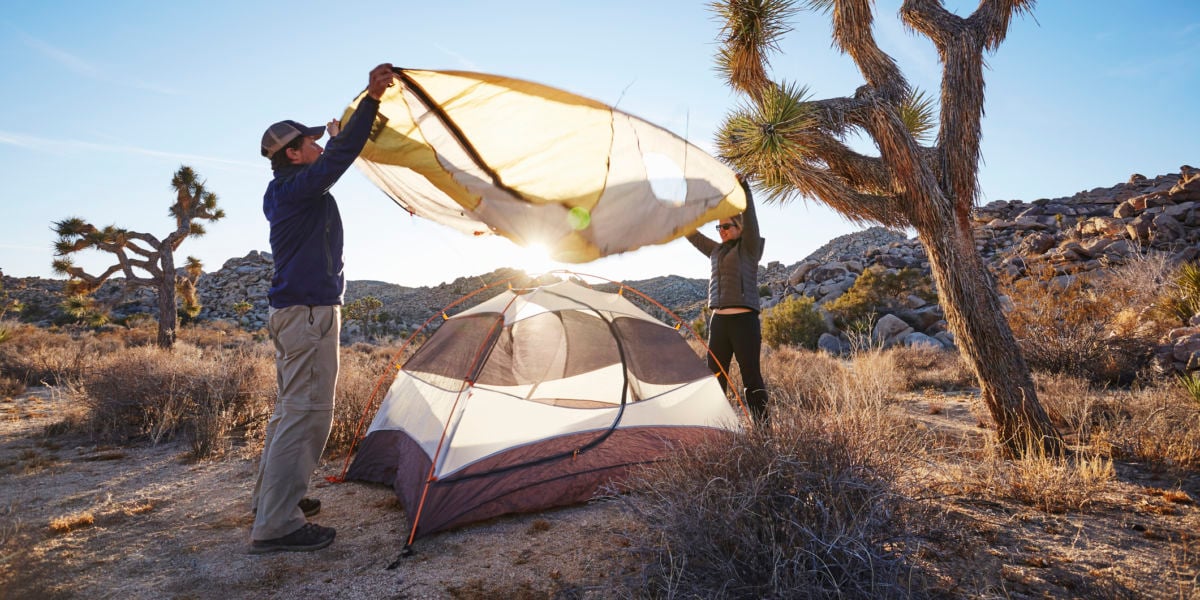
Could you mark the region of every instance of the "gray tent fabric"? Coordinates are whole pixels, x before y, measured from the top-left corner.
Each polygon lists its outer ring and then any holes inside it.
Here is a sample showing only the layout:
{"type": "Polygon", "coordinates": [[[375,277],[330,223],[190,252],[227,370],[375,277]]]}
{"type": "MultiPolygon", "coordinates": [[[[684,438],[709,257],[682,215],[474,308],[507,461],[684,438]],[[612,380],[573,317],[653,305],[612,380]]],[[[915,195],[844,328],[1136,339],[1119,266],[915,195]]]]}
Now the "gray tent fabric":
{"type": "Polygon", "coordinates": [[[392,485],[405,509],[411,541],[431,533],[510,513],[528,512],[587,501],[605,484],[618,486],[631,466],[660,459],[675,450],[740,431],[740,421],[709,370],[676,329],[656,320],[619,294],[604,293],[566,281],[527,290],[507,290],[471,309],[449,318],[401,368],[377,413],[347,473],[347,478],[392,485]]]}

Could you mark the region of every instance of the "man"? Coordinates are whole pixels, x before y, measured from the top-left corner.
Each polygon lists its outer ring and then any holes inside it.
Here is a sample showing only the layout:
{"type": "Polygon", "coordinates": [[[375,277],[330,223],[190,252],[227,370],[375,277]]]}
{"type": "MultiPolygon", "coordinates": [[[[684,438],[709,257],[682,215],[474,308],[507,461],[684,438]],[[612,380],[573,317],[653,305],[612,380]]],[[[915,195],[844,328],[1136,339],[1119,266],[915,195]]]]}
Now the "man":
{"type": "Polygon", "coordinates": [[[370,72],[367,93],[340,132],[336,119],[328,124],[332,136],[325,150],[317,142],[327,128],[306,126],[289,120],[272,124],[262,136],[261,152],[272,162],[274,177],[264,194],[263,211],[270,224],[270,243],[275,262],[270,294],[269,329],[276,351],[278,398],[268,425],[252,506],[255,513],[250,552],[256,554],[283,551],[311,551],[326,547],[334,540],[336,530],[306,521],[320,510],[319,501],[304,497],[331,430],[339,356],[340,312],[344,291],[342,223],[336,202],[328,191],[359,155],[369,136],[384,91],[393,84],[394,72],[390,64],[381,64],[370,72]]]}

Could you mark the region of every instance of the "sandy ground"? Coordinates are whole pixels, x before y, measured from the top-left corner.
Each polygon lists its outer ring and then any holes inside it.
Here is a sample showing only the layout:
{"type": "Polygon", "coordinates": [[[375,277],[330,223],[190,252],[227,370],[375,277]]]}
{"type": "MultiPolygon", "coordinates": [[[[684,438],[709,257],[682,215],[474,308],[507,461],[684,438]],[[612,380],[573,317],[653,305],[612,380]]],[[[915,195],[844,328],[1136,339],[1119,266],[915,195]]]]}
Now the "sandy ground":
{"type": "Polygon", "coordinates": [[[612,578],[630,575],[620,567],[625,519],[612,503],[599,503],[504,519],[418,541],[414,553],[392,570],[385,568],[399,557],[407,532],[402,511],[389,487],[356,483],[328,484],[322,478],[340,473],[341,461],[323,463],[312,496],[322,500],[324,510],[312,520],[338,529],[337,541],[327,549],[312,553],[246,554],[252,517],[248,510],[256,457],[236,455],[219,461],[189,462],[185,447],[175,444],[125,448],[90,445],[84,440],[42,434],[63,401],[40,389],[32,394],[0,406],[0,598],[455,598],[574,598],[609,597],[612,578]]]}
{"type": "MultiPolygon", "coordinates": [[[[613,503],[598,502],[556,511],[500,519],[418,541],[415,554],[391,570],[385,568],[398,558],[407,530],[391,489],[358,483],[318,484],[309,494],[323,501],[323,511],[313,521],[339,529],[335,544],[317,553],[246,554],[251,517],[248,508],[256,458],[243,449],[217,461],[190,462],[182,445],[97,446],[81,438],[44,433],[70,401],[37,388],[19,399],[0,400],[0,598],[620,598],[619,583],[639,576],[626,536],[637,525],[613,503]]],[[[1087,510],[1057,514],[1010,502],[947,497],[944,512],[961,527],[956,543],[932,543],[924,553],[934,596],[1014,598],[1200,598],[1197,585],[1200,480],[1146,471],[1137,465],[1119,464],[1116,481],[1087,510]]],[[[906,401],[923,426],[936,427],[952,436],[983,435],[970,398],[913,398],[906,401]]],[[[341,460],[324,463],[318,475],[337,475],[341,460]]]]}

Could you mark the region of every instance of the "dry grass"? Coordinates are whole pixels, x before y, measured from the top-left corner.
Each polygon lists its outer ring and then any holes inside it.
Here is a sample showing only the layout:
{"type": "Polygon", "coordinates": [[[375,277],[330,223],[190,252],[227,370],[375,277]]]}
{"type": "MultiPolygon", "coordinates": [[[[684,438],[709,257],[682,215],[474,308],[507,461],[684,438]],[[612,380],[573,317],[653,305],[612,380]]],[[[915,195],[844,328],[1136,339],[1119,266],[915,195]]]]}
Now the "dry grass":
{"type": "Polygon", "coordinates": [[[223,350],[197,348],[180,343],[172,352],[151,346],[131,347],[104,357],[83,380],[84,404],[87,410],[84,425],[88,433],[101,440],[120,441],[143,439],[155,444],[186,435],[191,445],[192,455],[198,458],[221,454],[228,446],[230,433],[240,428],[257,426],[268,415],[275,391],[273,363],[264,346],[223,350]]]}
{"type": "Polygon", "coordinates": [[[908,387],[907,376],[899,367],[895,352],[873,349],[858,353],[849,361],[839,359],[822,352],[804,350],[791,347],[783,347],[764,355],[763,370],[770,375],[768,382],[773,398],[778,398],[777,404],[796,404],[815,409],[832,411],[853,410],[860,406],[880,407],[908,387]]]}
{"type": "Polygon", "coordinates": [[[1055,425],[1062,431],[1073,436],[1078,445],[1090,452],[1116,459],[1146,462],[1160,469],[1193,469],[1200,466],[1200,407],[1184,387],[1171,380],[1153,382],[1131,389],[1110,389],[1095,386],[1082,377],[1059,374],[1038,373],[1036,377],[1039,397],[1055,425]]]}
{"type": "Polygon", "coordinates": [[[78,380],[100,357],[118,350],[124,346],[120,340],[86,331],[75,332],[70,334],[60,330],[44,330],[25,323],[14,328],[10,339],[0,346],[0,374],[17,379],[28,385],[62,384],[78,380]]]}
{"type": "Polygon", "coordinates": [[[634,597],[830,597],[871,598],[906,597],[912,581],[921,579],[905,549],[913,547],[905,522],[926,508],[911,496],[902,476],[919,456],[920,440],[888,406],[888,388],[901,376],[886,353],[870,352],[845,363],[822,354],[783,348],[770,355],[774,404],[771,426],[732,437],[727,442],[680,452],[669,460],[641,469],[634,478],[634,488],[645,491],[621,497],[621,502],[646,525],[630,543],[644,558],[644,577],[631,583],[634,597]]]}
{"type": "Polygon", "coordinates": [[[326,445],[326,455],[332,457],[343,457],[365,433],[365,429],[369,424],[396,374],[395,357],[398,347],[378,347],[363,343],[358,343],[342,349],[333,427],[326,445]]]}
{"type": "Polygon", "coordinates": [[[22,394],[26,391],[26,386],[24,382],[18,379],[5,375],[0,375],[0,399],[11,398],[22,394]]]}
{"type": "Polygon", "coordinates": [[[1180,469],[1193,470],[1200,466],[1200,408],[1180,386],[1171,382],[1118,393],[1118,398],[1113,409],[1102,413],[1090,440],[1096,447],[1110,452],[1114,457],[1126,460],[1143,461],[1158,465],[1162,468],[1175,470],[1180,469]]]}
{"type": "MultiPolygon", "coordinates": [[[[763,363],[773,402],[772,425],[732,437],[726,444],[692,450],[638,472],[632,486],[645,491],[619,497],[634,526],[612,533],[614,553],[636,564],[620,584],[601,593],[555,577],[556,569],[543,568],[539,579],[457,578],[438,589],[451,597],[860,597],[1039,597],[1047,591],[1080,597],[1121,597],[1147,590],[1144,573],[1128,563],[1109,567],[1085,562],[1084,542],[1067,538],[1052,552],[1041,549],[1041,538],[1111,516],[1124,538],[1119,547],[1134,557],[1151,542],[1157,557],[1172,556],[1179,594],[1150,597],[1186,597],[1195,591],[1200,558],[1190,533],[1197,492],[1189,483],[1200,464],[1200,406],[1174,380],[1121,390],[1099,387],[1081,375],[1037,373],[1038,392],[1053,421],[1074,445],[1068,459],[1030,455],[1021,461],[1002,460],[984,426],[990,420],[974,392],[974,381],[956,355],[912,349],[867,349],[845,359],[792,348],[764,349],[763,363]],[[1165,474],[1143,488],[1120,475],[1133,467],[1123,461],[1136,461],[1140,473],[1165,474]]],[[[117,332],[77,336],[48,332],[45,339],[63,341],[55,365],[84,359],[83,368],[63,367],[64,382],[51,389],[60,405],[80,412],[22,444],[9,446],[0,467],[6,477],[49,476],[74,467],[93,468],[135,458],[149,444],[176,440],[194,455],[218,456],[240,441],[244,457],[257,456],[262,428],[274,402],[275,380],[270,344],[247,334],[187,328],[188,336],[173,353],[134,343],[138,335],[117,332]],[[82,431],[113,444],[70,457],[78,442],[58,435],[82,431]]],[[[138,496],[121,502],[64,504],[36,518],[22,519],[15,506],[0,507],[0,548],[16,548],[41,537],[61,545],[164,517],[163,502],[138,496]]],[[[338,463],[354,440],[360,416],[370,418],[391,377],[396,349],[357,344],[343,348],[336,415],[326,454],[338,463]]],[[[562,534],[563,523],[540,515],[514,528],[514,539],[539,546],[562,534]]],[[[507,566],[537,564],[534,552],[523,550],[489,559],[498,574],[507,566]]],[[[212,526],[229,530],[244,526],[241,510],[221,515],[212,526]]],[[[32,399],[13,411],[15,419],[47,411],[32,399]]],[[[31,335],[22,348],[41,349],[40,364],[49,364],[49,347],[31,335]]],[[[395,516],[395,497],[388,495],[371,506],[395,516]]]]}
{"type": "Polygon", "coordinates": [[[1097,453],[1085,451],[1070,457],[1046,456],[1031,448],[1024,458],[1017,460],[1001,459],[997,448],[991,447],[984,452],[954,460],[943,460],[934,474],[937,488],[943,493],[975,500],[990,500],[1003,499],[1025,505],[1046,513],[1059,514],[1070,511],[1081,511],[1098,502],[1109,492],[1116,476],[1112,460],[1097,453]]]}
{"type": "Polygon", "coordinates": [[[50,531],[56,534],[65,534],[80,529],[94,526],[96,521],[95,514],[91,511],[84,511],[55,518],[50,521],[49,526],[50,531]]]}
{"type": "Polygon", "coordinates": [[[890,352],[905,380],[903,390],[932,390],[953,391],[977,388],[978,382],[969,366],[959,353],[934,349],[927,347],[899,347],[891,348],[890,352]]]}
{"type": "MultiPolygon", "coordinates": [[[[77,408],[46,429],[46,434],[55,435],[71,431],[82,432],[99,441],[127,443],[145,441],[154,444],[185,438],[194,459],[224,455],[240,439],[249,454],[255,454],[275,400],[276,386],[271,342],[223,323],[180,328],[178,345],[168,352],[153,345],[156,328],[152,321],[135,321],[132,327],[109,327],[98,333],[49,331],[25,326],[16,327],[12,338],[0,348],[0,383],[10,381],[13,385],[0,387],[0,397],[10,388],[24,390],[24,381],[54,383],[54,393],[78,399],[77,408]]],[[[378,404],[395,373],[391,360],[398,348],[357,344],[343,349],[334,426],[326,449],[329,455],[344,454],[354,442],[360,418],[378,404]]]]}
{"type": "Polygon", "coordinates": [[[1030,368],[1082,377],[1097,383],[1129,385],[1150,366],[1156,341],[1169,329],[1177,325],[1160,320],[1149,319],[1160,300],[1162,285],[1169,275],[1165,261],[1149,257],[1106,270],[1075,276],[1072,280],[1056,279],[1057,271],[1047,266],[1022,279],[1007,281],[1003,287],[1013,302],[1013,309],[1006,315],[1030,368]]]}

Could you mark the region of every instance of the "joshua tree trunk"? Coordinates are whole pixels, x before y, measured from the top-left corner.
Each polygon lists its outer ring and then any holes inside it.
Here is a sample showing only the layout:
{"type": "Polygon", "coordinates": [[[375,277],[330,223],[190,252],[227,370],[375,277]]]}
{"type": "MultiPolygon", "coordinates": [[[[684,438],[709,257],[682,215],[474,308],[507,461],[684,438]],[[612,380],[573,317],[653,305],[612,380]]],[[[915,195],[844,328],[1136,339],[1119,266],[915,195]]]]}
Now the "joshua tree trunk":
{"type": "Polygon", "coordinates": [[[979,381],[982,398],[996,423],[998,440],[1007,456],[1021,456],[1034,449],[1042,449],[1051,454],[1059,454],[1064,450],[1062,441],[1039,402],[1030,372],[1001,308],[991,274],[975,249],[972,229],[966,219],[936,220],[917,229],[926,250],[934,280],[947,321],[960,349],[979,381]]]}
{"type": "Polygon", "coordinates": [[[176,278],[172,255],[164,252],[162,260],[162,267],[163,277],[156,281],[158,289],[157,293],[158,329],[156,342],[159,347],[167,349],[173,348],[176,338],[178,319],[176,308],[176,278]]]}

